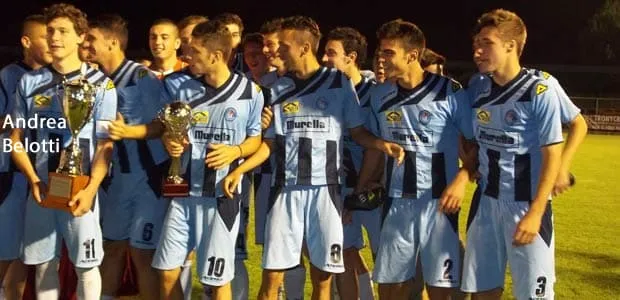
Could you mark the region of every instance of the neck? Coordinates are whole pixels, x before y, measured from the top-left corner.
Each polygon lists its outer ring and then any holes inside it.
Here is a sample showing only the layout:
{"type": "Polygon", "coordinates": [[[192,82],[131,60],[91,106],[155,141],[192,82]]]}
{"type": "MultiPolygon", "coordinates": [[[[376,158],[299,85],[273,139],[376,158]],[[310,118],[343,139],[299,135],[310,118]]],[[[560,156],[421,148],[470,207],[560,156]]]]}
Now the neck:
{"type": "Polygon", "coordinates": [[[212,72],[208,72],[203,75],[204,81],[211,86],[215,88],[218,88],[222,86],[228,79],[231,75],[230,69],[225,65],[223,65],[218,67],[212,72]]]}
{"type": "Polygon", "coordinates": [[[52,62],[52,67],[58,72],[62,74],[66,74],[76,70],[80,69],[81,66],[83,62],[80,60],[76,51],[76,53],[73,54],[61,59],[54,59],[52,62]]]}
{"type": "Polygon", "coordinates": [[[100,65],[102,69],[103,72],[107,75],[109,75],[116,71],[121,65],[125,58],[125,54],[121,51],[112,54],[105,58],[104,60],[100,61],[100,65]]]}
{"type": "Polygon", "coordinates": [[[177,57],[174,55],[167,58],[154,58],[151,68],[152,69],[156,71],[163,72],[171,70],[173,70],[177,62],[177,57]]]}
{"type": "Polygon", "coordinates": [[[359,69],[356,67],[351,67],[350,69],[344,72],[351,80],[354,85],[355,85],[359,84],[362,80],[362,76],[359,69]]]}
{"type": "Polygon", "coordinates": [[[24,58],[22,62],[27,65],[34,70],[38,69],[43,66],[43,65],[36,61],[31,55],[26,52],[24,52],[24,58]]]}
{"type": "Polygon", "coordinates": [[[320,65],[317,60],[312,54],[311,56],[303,60],[303,61],[299,69],[294,72],[296,77],[299,79],[307,79],[310,77],[320,69],[320,65]]]}
{"type": "Polygon", "coordinates": [[[412,89],[419,85],[423,80],[424,78],[424,71],[419,64],[414,64],[409,71],[404,76],[399,79],[398,79],[397,83],[402,87],[408,89],[412,89]]]}
{"type": "Polygon", "coordinates": [[[512,80],[517,77],[521,70],[521,67],[517,59],[511,59],[502,67],[492,73],[492,77],[494,82],[500,86],[504,85],[512,80]]]}

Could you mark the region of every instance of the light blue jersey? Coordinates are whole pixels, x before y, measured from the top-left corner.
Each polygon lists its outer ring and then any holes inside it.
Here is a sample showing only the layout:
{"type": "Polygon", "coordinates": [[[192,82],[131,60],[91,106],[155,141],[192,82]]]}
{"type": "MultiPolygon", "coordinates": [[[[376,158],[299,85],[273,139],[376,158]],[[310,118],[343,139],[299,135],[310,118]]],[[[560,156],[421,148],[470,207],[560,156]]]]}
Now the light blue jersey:
{"type": "Polygon", "coordinates": [[[261,135],[260,115],[263,107],[263,97],[261,88],[243,75],[234,72],[224,85],[216,89],[211,87],[200,78],[195,77],[187,71],[182,71],[171,74],[164,79],[165,93],[168,102],[180,100],[189,104],[192,108],[192,114],[195,124],[189,131],[190,150],[186,151],[183,158],[184,171],[190,182],[190,196],[201,197],[218,197],[223,195],[221,181],[228,173],[239,165],[239,160],[235,161],[228,166],[219,170],[215,170],[206,167],[205,158],[210,150],[206,145],[213,144],[240,145],[248,137],[261,135]]]}
{"type": "Polygon", "coordinates": [[[374,133],[389,141],[401,145],[406,151],[404,162],[400,165],[392,158],[387,158],[386,169],[386,186],[389,190],[389,196],[397,198],[430,199],[438,199],[447,185],[455,176],[458,170],[458,137],[460,132],[466,139],[472,139],[471,110],[467,95],[459,83],[449,78],[425,72],[423,81],[412,90],[407,90],[395,84],[387,83],[374,87],[369,95],[373,114],[369,119],[370,126],[374,133]]]}
{"type": "Polygon", "coordinates": [[[474,76],[470,82],[468,90],[473,104],[474,114],[473,126],[476,139],[479,144],[479,171],[482,177],[480,182],[484,195],[506,201],[532,201],[538,185],[542,160],[541,147],[562,142],[560,102],[561,97],[555,84],[547,84],[543,79],[523,70],[516,78],[502,87],[498,86],[487,76],[479,74],[474,76]]]}
{"type": "Polygon", "coordinates": [[[570,98],[565,91],[561,86],[558,80],[550,74],[544,71],[533,69],[525,69],[527,72],[545,80],[545,84],[549,86],[553,86],[556,91],[560,101],[560,112],[561,120],[563,124],[568,124],[574,120],[580,112],[580,110],[570,99],[570,98]]]}

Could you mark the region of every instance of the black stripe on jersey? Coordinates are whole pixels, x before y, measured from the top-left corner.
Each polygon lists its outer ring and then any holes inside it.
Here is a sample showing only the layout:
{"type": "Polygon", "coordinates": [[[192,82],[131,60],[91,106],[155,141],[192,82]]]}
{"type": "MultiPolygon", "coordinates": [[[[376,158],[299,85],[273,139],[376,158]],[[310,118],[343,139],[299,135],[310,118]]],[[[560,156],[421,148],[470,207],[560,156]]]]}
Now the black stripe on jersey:
{"type": "Polygon", "coordinates": [[[401,93],[400,86],[398,94],[393,98],[383,104],[379,110],[379,112],[383,112],[390,108],[390,107],[394,106],[400,102],[405,100],[412,95],[415,94],[427,86],[431,81],[435,80],[437,76],[430,74],[426,74],[422,82],[407,93],[401,93]]]}
{"type": "Polygon", "coordinates": [[[137,140],[137,147],[139,155],[139,159],[142,166],[146,172],[148,178],[147,182],[154,194],[159,198],[161,195],[161,189],[160,187],[163,168],[163,164],[158,166],[153,159],[152,154],[149,148],[146,140],[137,140]]]}
{"type": "Polygon", "coordinates": [[[20,67],[27,72],[29,72],[33,70],[33,68],[22,61],[18,61],[14,63],[16,64],[16,65],[20,67]]]}
{"type": "MultiPolygon", "coordinates": [[[[364,78],[361,83],[356,86],[356,92],[360,101],[364,98],[370,89],[372,85],[372,84],[369,79],[364,78]]],[[[361,105],[364,107],[366,107],[370,106],[370,101],[367,101],[361,105]]]]}
{"type": "Polygon", "coordinates": [[[61,78],[66,77],[64,78],[70,79],[68,78],[76,77],[81,74],[81,65],[78,69],[65,74],[63,74],[59,72],[50,65],[48,65],[44,68],[46,68],[52,73],[54,77],[58,76],[61,78]]]}
{"type": "MultiPolygon", "coordinates": [[[[9,104],[10,99],[9,95],[6,89],[3,81],[1,79],[0,82],[0,87],[1,91],[4,96],[4,110],[5,108],[5,111],[8,106],[8,102],[9,104]]],[[[12,112],[6,112],[8,114],[12,112]]],[[[2,113],[1,111],[0,113],[2,113]]]]}
{"type": "Polygon", "coordinates": [[[284,76],[288,77],[294,81],[295,86],[292,90],[281,95],[277,98],[273,99],[272,105],[275,105],[293,97],[302,91],[306,88],[313,85],[316,81],[321,79],[321,78],[329,76],[330,72],[327,72],[325,67],[322,67],[317,71],[309,78],[305,80],[299,80],[294,77],[294,74],[288,73],[284,76]]]}
{"type": "Polygon", "coordinates": [[[269,107],[271,102],[272,94],[270,89],[262,86],[260,86],[263,95],[264,103],[264,107],[269,107]]]}
{"type": "Polygon", "coordinates": [[[521,155],[515,155],[514,166],[515,193],[514,198],[515,201],[531,201],[532,194],[531,193],[531,159],[530,154],[523,154],[521,155]]]}
{"type": "Polygon", "coordinates": [[[285,158],[286,152],[285,135],[275,135],[275,145],[271,148],[275,149],[275,157],[276,169],[274,186],[284,186],[285,182],[285,158]]]}
{"type": "Polygon", "coordinates": [[[551,201],[548,201],[546,206],[545,211],[541,220],[541,226],[539,230],[539,234],[549,248],[551,245],[551,241],[553,233],[552,210],[552,208],[551,201]]]}
{"type": "MultiPolygon", "coordinates": [[[[89,174],[90,172],[91,157],[90,152],[90,140],[85,138],[80,138],[79,141],[79,148],[81,149],[82,153],[82,170],[85,174],[89,174]]],[[[91,210],[94,209],[94,205],[91,209],[91,210]]]]}
{"type": "Polygon", "coordinates": [[[299,138],[298,160],[297,181],[297,185],[311,185],[312,171],[312,139],[303,137],[299,138]]]}
{"type": "MultiPolygon", "coordinates": [[[[48,155],[48,172],[56,172],[56,170],[59,166],[61,154],[62,151],[58,152],[50,152],[48,155]]],[[[48,138],[52,141],[56,141],[54,140],[59,139],[60,143],[60,148],[64,150],[64,144],[63,135],[58,134],[54,133],[50,133],[48,138]]]]}
{"type": "Polygon", "coordinates": [[[458,236],[458,222],[459,212],[455,212],[457,213],[444,213],[444,214],[447,218],[449,222],[450,226],[453,230],[453,232],[457,234],[458,236]]]}
{"type": "Polygon", "coordinates": [[[487,149],[488,166],[487,185],[484,192],[485,195],[498,199],[499,195],[499,191],[500,169],[499,164],[500,156],[500,152],[495,150],[487,149]]]}
{"type": "MultiPolygon", "coordinates": [[[[99,72],[98,70],[93,68],[84,75],[84,78],[88,80],[95,76],[99,72]]],[[[95,80],[95,81],[99,81],[101,78],[97,79],[99,80],[95,80]]],[[[103,77],[105,76],[100,76],[103,77]]]]}
{"type": "Polygon", "coordinates": [[[334,76],[334,78],[331,84],[328,88],[329,89],[337,89],[342,87],[342,75],[340,74],[336,74],[336,76],[334,76]]]}
{"type": "MultiPolygon", "coordinates": [[[[215,197],[215,191],[217,174],[217,170],[210,168],[205,164],[204,165],[204,169],[203,186],[202,197],[215,197]]],[[[210,151],[211,150],[207,148],[204,155],[205,159],[208,155],[210,151]]]]}
{"type": "Polygon", "coordinates": [[[254,85],[251,80],[247,80],[246,82],[246,86],[242,94],[238,98],[238,100],[251,100],[253,99],[252,94],[252,90],[254,85]]]}
{"type": "Polygon", "coordinates": [[[125,59],[123,61],[116,70],[115,70],[107,77],[111,78],[114,82],[116,85],[118,80],[123,77],[122,76],[126,69],[128,61],[129,60],[125,59]]]}
{"type": "Polygon", "coordinates": [[[236,218],[240,211],[240,200],[241,196],[236,194],[232,200],[225,197],[221,197],[217,198],[217,211],[227,230],[230,232],[232,231],[236,218]]]}
{"type": "Polygon", "coordinates": [[[466,227],[466,231],[468,230],[476,215],[477,215],[481,197],[481,187],[479,183],[478,185],[477,183],[475,192],[474,192],[472,200],[468,217],[466,227]]]}
{"type": "Polygon", "coordinates": [[[349,188],[353,188],[356,187],[357,183],[357,172],[355,167],[350,149],[348,147],[344,147],[343,152],[343,165],[345,169],[345,186],[349,188]]]}
{"type": "Polygon", "coordinates": [[[432,198],[437,199],[441,197],[441,195],[446,187],[447,186],[445,158],[443,153],[432,153],[432,164],[431,168],[432,178],[432,198]]]}
{"type": "MultiPolygon", "coordinates": [[[[235,79],[234,78],[234,82],[230,83],[230,88],[224,93],[214,97],[214,101],[208,104],[210,105],[215,104],[222,103],[228,100],[239,88],[243,80],[242,76],[237,75],[235,79]]],[[[246,81],[250,82],[249,80],[246,81]]]]}
{"type": "MultiPolygon", "coordinates": [[[[310,83],[302,92],[297,95],[299,97],[309,94],[313,93],[321,87],[330,76],[333,73],[328,69],[323,69],[323,74],[314,83],[310,83]]],[[[340,71],[336,71],[336,77],[341,76],[343,75],[340,71]]],[[[305,83],[309,82],[311,80],[304,80],[306,81],[302,81],[305,83]]]]}
{"type": "Polygon", "coordinates": [[[495,82],[491,80],[491,90],[489,95],[481,98],[473,104],[472,108],[479,108],[497,99],[501,95],[505,92],[510,95],[508,91],[512,89],[515,83],[522,79],[522,77],[526,75],[526,72],[522,71],[519,75],[508,83],[503,86],[498,86],[495,82]]]}
{"type": "Polygon", "coordinates": [[[210,105],[220,103],[225,101],[235,92],[239,85],[242,77],[232,72],[230,76],[227,80],[223,85],[215,89],[207,84],[202,80],[198,80],[203,84],[206,89],[205,95],[189,103],[190,107],[194,108],[198,106],[203,104],[210,105]]]}
{"type": "Polygon", "coordinates": [[[537,84],[541,82],[541,80],[534,80],[529,86],[527,89],[517,102],[531,102],[532,100],[532,96],[534,92],[534,89],[539,85],[537,84]]]}
{"type": "Polygon", "coordinates": [[[409,105],[413,105],[417,104],[426,97],[430,94],[439,86],[441,86],[442,82],[443,81],[441,76],[433,75],[433,77],[432,81],[427,84],[423,89],[412,98],[400,104],[400,106],[409,105]]]}
{"type": "Polygon", "coordinates": [[[417,198],[417,164],[416,159],[417,153],[412,151],[405,151],[404,166],[404,171],[402,179],[402,198],[417,198]]]}
{"type": "Polygon", "coordinates": [[[336,141],[332,141],[328,140],[326,143],[326,167],[325,165],[326,173],[326,183],[332,185],[330,184],[336,185],[339,183],[338,176],[338,169],[337,165],[338,153],[338,145],[336,141]]]}
{"type": "Polygon", "coordinates": [[[186,150],[181,158],[180,158],[183,163],[182,159],[185,155],[189,156],[186,162],[186,166],[187,166],[185,169],[186,171],[183,177],[187,183],[191,184],[192,182],[192,169],[191,154],[193,150],[193,145],[190,143],[187,150],[186,150]]]}
{"type": "Polygon", "coordinates": [[[130,173],[131,171],[128,153],[126,146],[124,141],[120,140],[122,141],[116,141],[114,146],[118,149],[117,153],[119,158],[119,163],[121,171],[121,173],[130,173]]]}
{"type": "Polygon", "coordinates": [[[331,201],[333,205],[337,210],[340,217],[342,214],[342,206],[343,202],[341,196],[341,190],[340,185],[336,184],[329,184],[327,187],[329,196],[331,201]]]}
{"type": "Polygon", "coordinates": [[[12,189],[14,177],[14,172],[13,172],[9,170],[8,172],[0,172],[0,182],[2,182],[2,185],[0,185],[0,207],[6,199],[12,189]]]}
{"type": "Polygon", "coordinates": [[[434,101],[443,101],[447,100],[447,98],[448,90],[451,85],[452,81],[446,78],[443,78],[440,89],[437,93],[433,100],[434,101]]]}
{"type": "Polygon", "coordinates": [[[514,88],[507,92],[501,97],[495,101],[489,104],[492,106],[495,105],[500,105],[505,103],[517,93],[527,84],[531,84],[531,80],[532,76],[531,74],[527,74],[524,79],[519,82],[515,84],[514,88]]]}
{"type": "Polygon", "coordinates": [[[395,161],[393,157],[389,156],[387,159],[386,164],[386,187],[388,191],[388,193],[391,188],[392,182],[392,177],[393,169],[395,161]]]}

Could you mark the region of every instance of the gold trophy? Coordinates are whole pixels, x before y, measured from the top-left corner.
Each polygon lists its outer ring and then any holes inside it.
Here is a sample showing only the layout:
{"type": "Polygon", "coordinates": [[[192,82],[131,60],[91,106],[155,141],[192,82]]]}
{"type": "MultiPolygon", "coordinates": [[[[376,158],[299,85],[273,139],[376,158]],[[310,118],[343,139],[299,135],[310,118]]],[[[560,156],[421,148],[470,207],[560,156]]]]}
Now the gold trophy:
{"type": "MultiPolygon", "coordinates": [[[[191,108],[188,104],[178,101],[166,105],[159,115],[159,119],[164,126],[164,135],[178,143],[183,143],[183,140],[187,138],[188,131],[193,124],[191,108]]],[[[162,195],[165,197],[185,197],[189,196],[189,186],[181,174],[181,157],[172,157],[168,174],[163,180],[162,189],[162,195]]]]}
{"type": "Polygon", "coordinates": [[[79,145],[78,138],[79,132],[91,118],[98,88],[98,86],[91,84],[84,78],[69,82],[65,80],[62,83],[62,88],[58,92],[64,116],[71,132],[72,140],[68,148],[62,150],[59,166],[55,172],[50,172],[48,175],[49,184],[46,196],[42,202],[42,206],[72,212],[77,206],[69,207],[68,202],[81,190],[85,188],[89,181],[89,176],[83,175],[82,164],[82,159],[83,155],[79,145]]]}

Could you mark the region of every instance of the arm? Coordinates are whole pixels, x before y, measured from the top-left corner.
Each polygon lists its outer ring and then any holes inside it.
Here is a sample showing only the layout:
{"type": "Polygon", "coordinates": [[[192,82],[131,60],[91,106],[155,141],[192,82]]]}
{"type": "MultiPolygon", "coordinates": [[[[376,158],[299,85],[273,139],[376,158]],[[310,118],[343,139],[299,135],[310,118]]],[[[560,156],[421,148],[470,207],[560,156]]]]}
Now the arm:
{"type": "Polygon", "coordinates": [[[362,126],[351,128],[349,129],[352,139],[357,143],[363,147],[367,149],[375,149],[383,152],[397,159],[399,164],[403,161],[405,153],[404,149],[400,145],[393,143],[380,139],[375,136],[362,126]]]}
{"type": "Polygon", "coordinates": [[[584,140],[588,130],[587,123],[581,114],[578,114],[570,123],[566,142],[562,151],[561,164],[558,176],[553,191],[554,196],[567,190],[570,186],[570,167],[575,154],[578,148],[584,140]]]}
{"type": "Polygon", "coordinates": [[[273,149],[273,140],[269,139],[265,139],[260,145],[260,146],[256,152],[246,160],[238,167],[232,171],[224,178],[223,183],[223,187],[224,193],[228,198],[232,199],[235,190],[240,181],[241,175],[250,171],[254,169],[259,166],[269,158],[273,149]]]}
{"type": "Polygon", "coordinates": [[[259,135],[246,138],[242,144],[238,145],[210,144],[209,147],[213,151],[210,151],[205,159],[205,162],[209,168],[218,169],[224,168],[237,159],[248,157],[255,153],[260,147],[262,139],[260,133],[259,135]]]}
{"type": "Polygon", "coordinates": [[[383,153],[375,149],[367,149],[364,153],[363,157],[363,161],[359,175],[358,184],[356,188],[354,193],[359,193],[369,189],[372,183],[380,182],[380,176],[385,166],[385,157],[383,153]]]}
{"type": "Polygon", "coordinates": [[[25,176],[28,180],[33,197],[33,199],[39,203],[42,201],[42,197],[41,193],[45,193],[47,189],[46,185],[41,181],[36,172],[36,171],[23,147],[15,147],[22,144],[23,129],[19,128],[12,129],[12,131],[10,136],[13,150],[11,153],[12,158],[18,168],[25,176]]]}
{"type": "Polygon", "coordinates": [[[124,120],[124,119],[120,113],[117,113],[117,119],[113,121],[109,124],[109,131],[110,139],[115,141],[123,139],[152,139],[161,137],[164,131],[164,126],[158,119],[154,119],[154,120],[147,124],[131,125],[127,125],[124,120]]]}

